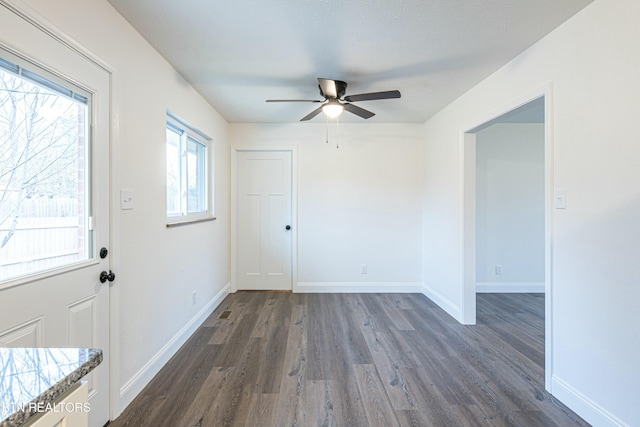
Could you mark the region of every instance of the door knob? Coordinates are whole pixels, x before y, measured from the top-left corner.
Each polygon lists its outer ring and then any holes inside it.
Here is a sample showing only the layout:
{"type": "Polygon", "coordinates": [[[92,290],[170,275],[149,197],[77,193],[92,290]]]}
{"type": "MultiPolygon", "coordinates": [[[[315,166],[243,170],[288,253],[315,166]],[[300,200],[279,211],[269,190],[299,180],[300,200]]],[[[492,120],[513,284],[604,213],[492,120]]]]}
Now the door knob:
{"type": "Polygon", "coordinates": [[[291,227],[290,225],[286,225],[285,229],[288,231],[292,228],[291,227]]]}
{"type": "Polygon", "coordinates": [[[103,271],[100,274],[99,279],[101,283],[105,283],[107,281],[111,282],[115,280],[115,275],[110,269],[109,272],[103,271]]]}

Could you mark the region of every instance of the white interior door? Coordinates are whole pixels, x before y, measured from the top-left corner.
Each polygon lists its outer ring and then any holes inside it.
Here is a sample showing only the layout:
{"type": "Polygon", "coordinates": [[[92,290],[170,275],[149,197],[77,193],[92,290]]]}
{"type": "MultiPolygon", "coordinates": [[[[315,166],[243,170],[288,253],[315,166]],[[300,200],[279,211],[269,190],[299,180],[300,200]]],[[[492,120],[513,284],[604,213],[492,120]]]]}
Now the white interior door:
{"type": "Polygon", "coordinates": [[[292,156],[290,151],[240,151],[237,155],[237,276],[238,290],[292,290],[292,232],[291,228],[292,210],[292,156]]]}
{"type": "Polygon", "coordinates": [[[110,231],[109,181],[110,77],[108,72],[9,9],[0,1],[0,71],[0,113],[5,119],[0,125],[0,152],[14,154],[0,157],[0,302],[0,347],[90,347],[103,349],[103,363],[87,376],[90,408],[90,427],[102,427],[109,419],[109,281],[100,282],[101,271],[109,272],[109,256],[100,257],[100,248],[109,248],[110,231]]]}

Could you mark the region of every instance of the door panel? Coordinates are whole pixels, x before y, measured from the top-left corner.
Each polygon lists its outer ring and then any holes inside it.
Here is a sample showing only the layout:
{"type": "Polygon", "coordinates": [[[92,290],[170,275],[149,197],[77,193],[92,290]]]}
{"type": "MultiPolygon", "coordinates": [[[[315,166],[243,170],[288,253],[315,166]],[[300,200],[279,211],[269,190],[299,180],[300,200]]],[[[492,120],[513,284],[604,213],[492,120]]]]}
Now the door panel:
{"type": "Polygon", "coordinates": [[[237,256],[238,262],[238,290],[290,290],[292,286],[292,232],[285,227],[291,224],[292,210],[291,200],[292,182],[291,153],[287,151],[240,151],[237,156],[237,190],[238,210],[237,214],[238,236],[237,256]]]}
{"type": "Polygon", "coordinates": [[[290,255],[285,252],[287,246],[285,240],[279,237],[283,235],[283,219],[288,217],[285,206],[286,202],[282,194],[271,194],[267,196],[268,204],[268,210],[267,214],[268,222],[268,234],[269,232],[268,244],[270,245],[266,254],[265,269],[268,275],[274,276],[284,274],[283,271],[286,265],[283,265],[284,259],[290,255]]]}
{"type": "MultiPolygon", "coordinates": [[[[89,160],[83,163],[89,170],[82,177],[86,190],[85,197],[79,198],[79,204],[88,207],[85,226],[80,233],[89,233],[80,245],[83,256],[76,261],[59,268],[0,282],[0,345],[18,347],[94,347],[103,350],[103,361],[88,378],[90,382],[89,402],[91,406],[89,417],[90,427],[102,427],[109,419],[109,283],[100,283],[100,271],[109,271],[109,258],[102,259],[97,255],[101,247],[109,247],[110,230],[109,183],[110,76],[108,72],[81,54],[73,50],[8,8],[0,0],[0,47],[25,63],[47,72],[60,82],[69,82],[89,94],[89,110],[92,126],[81,134],[89,140],[77,157],[89,160]]],[[[12,140],[4,139],[1,144],[14,144],[12,140]]],[[[15,253],[8,253],[6,258],[15,258],[15,253]]]]}
{"type": "Polygon", "coordinates": [[[42,318],[38,318],[5,331],[0,336],[0,346],[13,348],[18,347],[41,347],[43,342],[42,331],[42,318]]]}

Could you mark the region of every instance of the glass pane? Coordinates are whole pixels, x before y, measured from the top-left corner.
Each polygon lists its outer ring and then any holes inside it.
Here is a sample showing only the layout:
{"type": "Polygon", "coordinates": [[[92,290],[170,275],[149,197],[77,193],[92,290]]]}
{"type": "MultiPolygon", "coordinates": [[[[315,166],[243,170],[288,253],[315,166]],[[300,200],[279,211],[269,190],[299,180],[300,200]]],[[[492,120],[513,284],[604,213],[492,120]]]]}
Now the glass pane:
{"type": "Polygon", "coordinates": [[[187,171],[188,193],[188,213],[202,212],[206,211],[206,184],[205,180],[206,168],[206,147],[202,144],[190,138],[189,137],[187,151],[187,171]]]}
{"type": "Polygon", "coordinates": [[[88,226],[89,198],[89,162],[87,150],[88,140],[88,107],[41,86],[0,69],[0,281],[43,271],[88,259],[91,255],[88,226]]]}
{"type": "Polygon", "coordinates": [[[172,128],[167,126],[166,139],[166,157],[167,179],[167,216],[179,215],[182,213],[180,187],[181,189],[181,173],[180,146],[181,134],[172,128]]]}

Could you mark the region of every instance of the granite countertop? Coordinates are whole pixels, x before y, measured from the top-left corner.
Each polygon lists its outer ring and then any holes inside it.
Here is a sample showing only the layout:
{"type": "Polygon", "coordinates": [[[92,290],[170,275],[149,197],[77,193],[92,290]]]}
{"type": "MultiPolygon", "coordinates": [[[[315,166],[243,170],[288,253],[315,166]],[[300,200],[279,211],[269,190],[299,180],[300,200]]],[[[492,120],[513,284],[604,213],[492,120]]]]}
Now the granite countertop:
{"type": "Polygon", "coordinates": [[[102,350],[87,348],[0,348],[0,427],[13,427],[22,425],[26,420],[43,408],[53,404],[56,398],[68,390],[83,377],[102,362],[102,350]]]}

